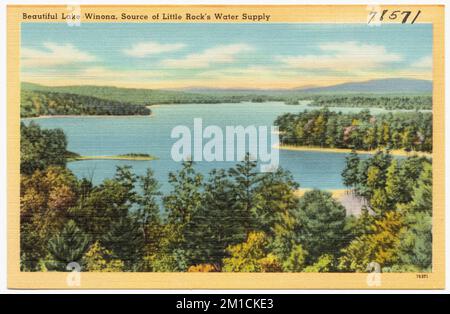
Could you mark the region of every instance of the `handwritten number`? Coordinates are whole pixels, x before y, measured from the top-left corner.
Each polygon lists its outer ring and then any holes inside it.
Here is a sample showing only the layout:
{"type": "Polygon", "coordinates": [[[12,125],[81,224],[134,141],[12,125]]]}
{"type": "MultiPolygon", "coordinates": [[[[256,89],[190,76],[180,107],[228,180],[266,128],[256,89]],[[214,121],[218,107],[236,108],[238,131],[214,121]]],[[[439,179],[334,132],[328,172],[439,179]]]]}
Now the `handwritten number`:
{"type": "Polygon", "coordinates": [[[394,20],[399,16],[397,15],[400,11],[398,10],[393,11],[390,15],[389,18],[389,19],[394,20]]]}
{"type": "Polygon", "coordinates": [[[402,21],[402,24],[405,24],[411,14],[411,11],[404,11],[400,14],[404,15],[404,17],[402,21]]]}
{"type": "MultiPolygon", "coordinates": [[[[413,12],[411,11],[406,11],[394,10],[386,17],[390,20],[396,20],[400,19],[401,16],[403,16],[401,22],[403,24],[407,23],[410,17],[413,12]]],[[[368,23],[369,24],[375,21],[376,20],[377,12],[372,10],[369,14],[369,18],[368,23]]],[[[386,9],[382,11],[378,19],[379,23],[385,19],[386,14],[390,11],[386,9]]],[[[421,13],[421,12],[419,9],[410,24],[414,24],[417,19],[421,13]]]]}
{"type": "Polygon", "coordinates": [[[414,23],[420,14],[421,12],[421,10],[419,10],[414,18],[411,23],[412,25],[414,23]]]}
{"type": "Polygon", "coordinates": [[[373,11],[368,14],[371,15],[370,20],[369,18],[368,24],[370,24],[375,17],[377,13],[376,11],[373,11]]]}

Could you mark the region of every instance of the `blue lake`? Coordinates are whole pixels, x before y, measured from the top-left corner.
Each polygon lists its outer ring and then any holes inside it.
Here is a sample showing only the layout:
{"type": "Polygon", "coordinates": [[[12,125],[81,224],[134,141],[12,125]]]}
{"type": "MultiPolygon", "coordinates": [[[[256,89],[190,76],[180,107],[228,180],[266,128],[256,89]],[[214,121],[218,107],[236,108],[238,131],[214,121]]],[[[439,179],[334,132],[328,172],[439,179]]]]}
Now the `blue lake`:
{"type": "MultiPolygon", "coordinates": [[[[156,156],[159,160],[145,161],[91,160],[72,162],[68,163],[68,167],[79,177],[91,178],[96,185],[104,179],[114,175],[116,166],[121,165],[131,165],[137,174],[144,174],[148,166],[154,170],[156,178],[161,182],[163,191],[167,191],[169,187],[167,180],[169,172],[180,168],[180,163],[173,160],[171,156],[172,145],[178,140],[170,138],[172,130],[175,126],[182,125],[192,128],[194,118],[202,118],[204,127],[211,125],[217,125],[225,130],[225,126],[271,126],[278,115],[289,112],[295,113],[307,110],[318,109],[305,105],[289,105],[279,102],[268,102],[264,103],[212,104],[192,104],[152,106],[152,116],[110,117],[59,117],[23,119],[25,122],[33,120],[44,128],[59,128],[63,129],[68,139],[68,150],[72,151],[84,156],[100,156],[117,155],[129,153],[146,153],[156,156]]],[[[302,188],[338,189],[344,187],[342,183],[341,172],[344,166],[346,154],[338,153],[287,151],[281,150],[279,154],[280,166],[290,171],[302,188]]],[[[196,168],[203,173],[207,173],[214,168],[228,168],[237,162],[209,162],[203,161],[196,163],[196,168]]],[[[334,111],[349,112],[361,111],[360,108],[329,108],[334,111]]],[[[381,109],[371,109],[373,113],[386,112],[381,109]]]]}

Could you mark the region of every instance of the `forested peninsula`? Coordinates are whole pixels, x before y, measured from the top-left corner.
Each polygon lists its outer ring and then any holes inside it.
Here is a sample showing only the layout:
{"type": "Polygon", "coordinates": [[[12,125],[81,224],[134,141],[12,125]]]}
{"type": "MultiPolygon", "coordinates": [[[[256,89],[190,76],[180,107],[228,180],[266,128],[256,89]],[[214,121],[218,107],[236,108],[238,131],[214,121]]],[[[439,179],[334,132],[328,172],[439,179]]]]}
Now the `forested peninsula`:
{"type": "Polygon", "coordinates": [[[117,116],[130,115],[151,115],[151,110],[143,105],[138,105],[121,101],[109,100],[94,97],[75,94],[38,91],[27,91],[25,90],[21,92],[21,118],[60,115],[113,115],[117,116]]]}
{"type": "Polygon", "coordinates": [[[380,149],[426,152],[432,153],[432,112],[400,112],[372,115],[369,110],[364,110],[358,113],[349,113],[333,112],[326,109],[306,111],[295,114],[289,113],[281,115],[276,119],[275,124],[279,126],[281,145],[296,146],[311,146],[317,148],[336,148],[369,151],[380,149]]]}

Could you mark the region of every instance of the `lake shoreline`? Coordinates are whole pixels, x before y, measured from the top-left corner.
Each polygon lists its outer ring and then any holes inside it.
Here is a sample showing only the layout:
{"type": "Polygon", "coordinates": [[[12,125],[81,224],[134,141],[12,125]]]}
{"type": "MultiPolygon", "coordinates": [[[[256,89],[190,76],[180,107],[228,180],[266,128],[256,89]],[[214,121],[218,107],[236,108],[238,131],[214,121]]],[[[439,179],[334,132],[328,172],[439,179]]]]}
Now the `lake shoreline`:
{"type": "MultiPolygon", "coordinates": [[[[275,145],[272,147],[280,150],[301,151],[319,152],[328,153],[343,153],[347,154],[352,152],[352,149],[340,148],[327,148],[311,146],[282,145],[275,145]]],[[[394,156],[400,156],[407,157],[417,155],[422,157],[432,158],[432,153],[423,152],[415,151],[408,152],[403,150],[390,150],[390,154],[394,156]]],[[[372,150],[368,151],[364,150],[354,150],[359,154],[365,154],[372,155],[379,151],[377,150],[372,150]]]]}

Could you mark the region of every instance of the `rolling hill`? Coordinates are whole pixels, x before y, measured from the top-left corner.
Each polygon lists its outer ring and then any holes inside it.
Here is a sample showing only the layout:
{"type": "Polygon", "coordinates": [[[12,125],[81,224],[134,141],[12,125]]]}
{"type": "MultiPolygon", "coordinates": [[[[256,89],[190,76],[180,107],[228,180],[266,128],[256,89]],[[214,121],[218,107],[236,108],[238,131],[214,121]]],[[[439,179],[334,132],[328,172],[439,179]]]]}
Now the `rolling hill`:
{"type": "Polygon", "coordinates": [[[260,89],[227,89],[199,87],[195,87],[179,90],[178,91],[192,92],[206,94],[231,94],[240,95],[244,94],[263,95],[297,95],[314,93],[315,94],[327,94],[331,93],[340,94],[344,93],[367,94],[378,94],[382,93],[393,94],[409,94],[432,93],[432,81],[426,80],[399,78],[393,78],[391,79],[380,79],[361,82],[356,82],[346,83],[323,87],[317,87],[311,86],[288,89],[268,89],[264,90],[260,89]]]}
{"type": "Polygon", "coordinates": [[[348,83],[341,84],[325,87],[321,87],[302,89],[296,89],[301,92],[314,93],[365,93],[432,93],[432,81],[414,79],[394,78],[392,79],[383,79],[364,81],[366,82],[348,83]]]}
{"type": "Polygon", "coordinates": [[[147,89],[123,88],[108,86],[93,86],[89,85],[83,86],[60,86],[56,87],[52,86],[45,86],[31,83],[23,82],[21,86],[22,90],[59,93],[74,94],[127,103],[139,105],[188,103],[209,103],[232,102],[236,102],[240,100],[227,96],[220,97],[195,93],[191,93],[180,91],[174,91],[147,89]]]}

